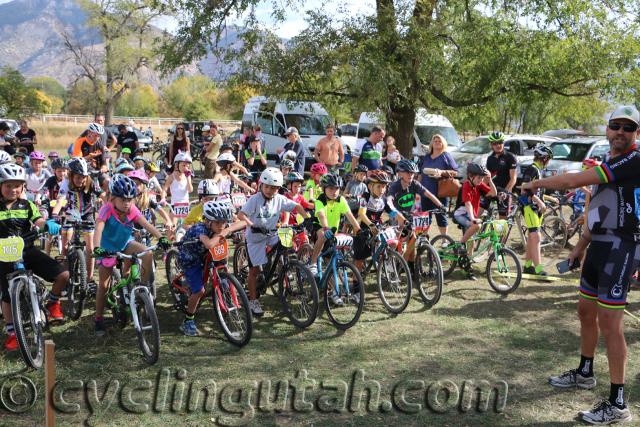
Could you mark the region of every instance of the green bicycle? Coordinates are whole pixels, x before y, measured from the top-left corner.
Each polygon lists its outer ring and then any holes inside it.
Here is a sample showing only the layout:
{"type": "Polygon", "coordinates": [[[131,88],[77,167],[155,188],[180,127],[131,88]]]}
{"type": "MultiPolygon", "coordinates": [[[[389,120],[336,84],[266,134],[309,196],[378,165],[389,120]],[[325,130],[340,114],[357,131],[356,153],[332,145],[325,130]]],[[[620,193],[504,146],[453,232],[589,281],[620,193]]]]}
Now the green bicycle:
{"type": "Polygon", "coordinates": [[[438,235],[432,239],[431,244],[437,249],[442,265],[443,273],[445,277],[451,274],[457,266],[467,269],[471,266],[466,263],[479,261],[488,256],[485,270],[488,281],[493,290],[502,295],[508,294],[516,290],[522,280],[522,269],[521,264],[515,252],[501,243],[502,237],[508,226],[506,220],[489,220],[484,222],[480,231],[467,242],[467,247],[475,248],[473,255],[465,256],[458,256],[462,244],[447,235],[438,235]]]}

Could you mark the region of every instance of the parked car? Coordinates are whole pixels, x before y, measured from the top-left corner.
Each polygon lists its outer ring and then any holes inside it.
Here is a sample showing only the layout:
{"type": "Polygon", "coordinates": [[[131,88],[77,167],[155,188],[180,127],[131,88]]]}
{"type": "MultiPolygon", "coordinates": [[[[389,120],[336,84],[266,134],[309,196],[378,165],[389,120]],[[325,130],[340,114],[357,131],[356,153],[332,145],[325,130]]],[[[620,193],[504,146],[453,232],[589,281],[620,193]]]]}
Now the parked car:
{"type": "MultiPolygon", "coordinates": [[[[451,155],[455,160],[459,167],[459,176],[466,177],[466,167],[469,162],[474,162],[480,164],[485,165],[488,157],[492,151],[491,145],[488,139],[488,135],[483,135],[476,138],[451,151],[451,155]]],[[[518,160],[519,165],[524,162],[531,162],[533,158],[533,148],[540,143],[549,144],[558,140],[558,138],[536,135],[514,134],[505,136],[505,150],[515,154],[518,160]]],[[[520,175],[520,170],[517,174],[520,175]]]]}
{"type": "Polygon", "coordinates": [[[241,134],[242,136],[242,131],[239,127],[224,137],[223,140],[225,144],[227,144],[231,145],[236,142],[239,141],[241,134]]]}
{"type": "Polygon", "coordinates": [[[11,142],[13,141],[15,133],[20,129],[20,127],[17,121],[12,119],[1,119],[0,117],[0,121],[4,121],[9,127],[10,128],[4,138],[6,141],[11,142]]]}
{"type": "MultiPolygon", "coordinates": [[[[153,143],[153,139],[149,136],[144,133],[137,128],[133,128],[128,126],[129,130],[133,131],[136,135],[138,139],[139,147],[146,151],[150,151],[153,143]]],[[[118,130],[118,125],[109,125],[105,127],[111,131],[116,138],[119,133],[118,130]]]]}
{"type": "Polygon", "coordinates": [[[543,133],[544,136],[550,136],[559,138],[564,139],[577,137],[582,136],[586,136],[586,133],[584,131],[572,129],[555,129],[553,130],[548,130],[543,133]]]}

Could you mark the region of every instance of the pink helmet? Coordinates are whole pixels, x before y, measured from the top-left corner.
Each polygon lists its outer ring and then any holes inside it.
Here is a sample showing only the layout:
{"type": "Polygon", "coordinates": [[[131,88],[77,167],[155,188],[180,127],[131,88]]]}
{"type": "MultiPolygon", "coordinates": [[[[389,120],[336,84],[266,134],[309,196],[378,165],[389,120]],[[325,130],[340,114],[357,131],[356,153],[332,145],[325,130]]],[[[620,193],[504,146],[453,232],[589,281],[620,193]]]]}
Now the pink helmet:
{"type": "Polygon", "coordinates": [[[30,160],[40,160],[44,161],[45,159],[44,153],[37,151],[33,151],[29,156],[30,160]]]}
{"type": "Polygon", "coordinates": [[[137,179],[145,183],[145,185],[149,181],[148,177],[144,171],[144,170],[140,169],[136,169],[136,170],[129,172],[127,176],[133,179],[137,179]]]}
{"type": "Polygon", "coordinates": [[[59,158],[59,154],[55,151],[51,151],[48,153],[48,157],[51,158],[59,158]]]}
{"type": "Polygon", "coordinates": [[[316,163],[311,166],[310,171],[311,173],[320,174],[327,174],[328,170],[325,164],[323,163],[316,163]]]}

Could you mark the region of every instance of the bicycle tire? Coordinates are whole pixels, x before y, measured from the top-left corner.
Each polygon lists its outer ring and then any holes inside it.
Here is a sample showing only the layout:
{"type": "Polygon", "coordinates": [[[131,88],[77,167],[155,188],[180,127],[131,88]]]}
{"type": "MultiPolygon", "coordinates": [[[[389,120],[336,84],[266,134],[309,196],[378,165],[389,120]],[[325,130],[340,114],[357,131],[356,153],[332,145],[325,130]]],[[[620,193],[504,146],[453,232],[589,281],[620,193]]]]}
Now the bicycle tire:
{"type": "Polygon", "coordinates": [[[318,315],[319,298],[317,286],[313,275],[307,266],[297,260],[290,260],[286,269],[281,269],[279,280],[278,295],[284,312],[294,325],[298,328],[303,329],[308,327],[313,324],[318,315]],[[300,304],[298,308],[292,303],[297,301],[300,304]]]}
{"type": "Polygon", "coordinates": [[[31,300],[27,281],[23,279],[17,281],[15,286],[11,290],[11,308],[16,336],[18,342],[21,355],[27,366],[38,370],[42,367],[44,356],[44,346],[43,325],[40,323],[35,323],[33,310],[31,304],[31,300]],[[30,340],[28,329],[32,330],[33,337],[30,340]]]}
{"type": "Polygon", "coordinates": [[[306,265],[310,263],[311,256],[313,251],[313,246],[309,243],[305,243],[299,247],[296,253],[298,260],[305,264],[306,265]]]}
{"type": "MultiPolygon", "coordinates": [[[[492,266],[493,262],[497,262],[495,256],[495,252],[491,253],[486,265],[486,275],[492,289],[496,292],[502,295],[506,295],[515,291],[518,287],[522,278],[522,269],[521,264],[515,252],[509,248],[503,247],[499,250],[499,255],[510,257],[516,270],[514,283],[509,285],[500,285],[496,280],[492,266]]],[[[500,271],[500,265],[497,265],[496,272],[504,276],[501,277],[510,277],[514,272],[504,271],[500,271]]]]}
{"type": "Polygon", "coordinates": [[[568,239],[566,223],[560,218],[556,216],[549,216],[543,218],[542,224],[540,228],[541,248],[542,252],[547,254],[552,253],[556,253],[562,250],[566,245],[568,239]]]}
{"type": "Polygon", "coordinates": [[[454,256],[452,249],[455,243],[454,239],[444,233],[433,238],[430,243],[436,250],[440,259],[442,268],[443,276],[446,277],[450,275],[455,269],[457,265],[457,261],[447,259],[443,259],[443,256],[454,256]]]}
{"type": "Polygon", "coordinates": [[[417,288],[424,305],[430,308],[436,305],[439,301],[442,295],[444,278],[441,261],[435,248],[431,244],[423,243],[417,250],[415,265],[416,272],[414,276],[417,288]],[[433,282],[433,286],[428,285],[429,282],[433,282]],[[426,281],[427,285],[424,284],[426,281]]]}
{"type": "Polygon", "coordinates": [[[343,260],[336,265],[336,271],[337,275],[342,281],[339,287],[341,298],[344,292],[345,299],[342,305],[335,305],[331,299],[335,288],[332,275],[326,280],[324,291],[324,302],[328,317],[337,329],[346,330],[350,328],[356,324],[360,317],[364,306],[365,296],[364,282],[360,274],[355,265],[350,262],[343,260]],[[346,277],[348,269],[351,272],[353,281],[350,281],[351,277],[346,277]],[[358,294],[357,300],[353,295],[358,294]],[[343,318],[343,312],[347,313],[343,318]],[[346,291],[348,288],[348,296],[346,291]]]}
{"type": "Polygon", "coordinates": [[[157,316],[151,295],[147,292],[136,292],[135,298],[136,308],[140,330],[136,329],[136,333],[140,350],[146,363],[152,365],[156,363],[159,357],[160,347],[160,330],[157,316]],[[144,334],[146,329],[151,331],[148,337],[144,334]]]}
{"type": "Polygon", "coordinates": [[[412,276],[407,263],[400,253],[388,247],[381,255],[378,262],[378,267],[376,277],[378,288],[380,298],[385,308],[392,314],[399,314],[406,309],[411,297],[412,291],[412,276]],[[405,271],[404,278],[401,273],[400,269],[405,271]]]}
{"type": "Polygon", "coordinates": [[[84,253],[79,247],[70,251],[67,258],[70,276],[67,288],[67,304],[66,311],[68,316],[73,320],[77,320],[81,317],[84,307],[87,291],[86,259],[84,253]]]}
{"type": "Polygon", "coordinates": [[[173,287],[173,283],[176,278],[177,277],[182,274],[181,270],[179,266],[178,259],[179,252],[176,248],[172,248],[166,253],[165,262],[165,271],[169,288],[173,302],[177,303],[181,300],[180,295],[173,287]]]}
{"type": "Polygon", "coordinates": [[[230,343],[239,347],[242,347],[249,343],[253,331],[252,316],[249,306],[249,301],[245,291],[237,279],[232,273],[220,272],[219,276],[222,283],[225,279],[228,284],[226,287],[221,283],[219,289],[213,291],[213,301],[217,318],[223,333],[230,343]],[[223,302],[226,307],[234,307],[225,313],[221,305],[223,302]],[[225,314],[229,319],[225,320],[225,314]]]}
{"type": "Polygon", "coordinates": [[[236,278],[242,283],[247,283],[249,267],[248,260],[248,254],[246,244],[245,242],[241,242],[236,245],[234,252],[232,264],[233,268],[233,273],[236,278]]]}

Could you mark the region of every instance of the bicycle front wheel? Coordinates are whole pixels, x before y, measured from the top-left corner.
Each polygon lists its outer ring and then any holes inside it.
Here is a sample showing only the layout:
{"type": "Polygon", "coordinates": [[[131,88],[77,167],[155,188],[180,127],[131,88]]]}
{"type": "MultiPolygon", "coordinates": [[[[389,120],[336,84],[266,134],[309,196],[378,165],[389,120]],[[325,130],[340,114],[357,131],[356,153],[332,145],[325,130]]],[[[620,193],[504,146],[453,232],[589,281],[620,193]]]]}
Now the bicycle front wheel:
{"type": "Polygon", "coordinates": [[[377,281],[380,299],[387,310],[394,314],[399,314],[406,308],[411,298],[412,286],[412,280],[409,268],[406,261],[398,251],[388,249],[381,254],[377,274],[377,281]]]}
{"type": "Polygon", "coordinates": [[[176,248],[172,248],[166,253],[165,262],[165,268],[167,280],[173,303],[178,303],[181,301],[181,297],[182,293],[174,286],[174,282],[178,278],[183,274],[179,266],[178,261],[178,251],[176,248]]]}
{"type": "Polygon", "coordinates": [[[506,247],[502,247],[496,252],[491,253],[487,262],[486,269],[487,278],[492,289],[501,295],[505,295],[515,291],[518,287],[522,278],[522,269],[520,261],[514,251],[506,247]]]}
{"type": "Polygon", "coordinates": [[[319,303],[319,299],[317,287],[314,277],[308,267],[301,262],[296,260],[290,260],[288,264],[287,268],[282,268],[280,275],[278,294],[285,313],[296,327],[301,328],[307,328],[314,322],[317,316],[319,303]]]}
{"type": "MultiPolygon", "coordinates": [[[[44,347],[43,326],[42,322],[36,322],[35,319],[34,307],[32,306],[28,282],[26,279],[19,279],[11,290],[11,307],[15,331],[21,354],[27,366],[39,370],[42,366],[44,355],[44,347]]],[[[37,310],[41,310],[38,306],[37,310]]]]}
{"type": "Polygon", "coordinates": [[[81,317],[86,297],[87,289],[87,283],[86,260],[84,252],[78,248],[71,251],[68,255],[69,281],[67,287],[67,304],[66,311],[69,317],[73,320],[77,320],[81,317]]]}
{"type": "Polygon", "coordinates": [[[455,242],[453,238],[445,234],[442,234],[435,237],[431,240],[431,244],[436,250],[440,259],[444,278],[449,275],[455,270],[457,264],[457,256],[455,255],[453,250],[455,242]]]}
{"type": "Polygon", "coordinates": [[[246,345],[250,340],[252,333],[252,318],[247,295],[235,276],[220,271],[219,276],[221,284],[213,293],[214,299],[214,305],[218,321],[224,334],[230,343],[240,347],[246,345]]]}
{"type": "Polygon", "coordinates": [[[424,303],[427,307],[431,307],[438,303],[442,293],[443,285],[443,275],[442,266],[437,252],[435,248],[429,244],[423,244],[418,249],[415,264],[416,271],[414,277],[420,295],[424,303]]]}
{"type": "Polygon", "coordinates": [[[135,297],[136,311],[138,319],[138,324],[136,328],[136,334],[138,339],[138,343],[143,355],[145,362],[152,365],[156,363],[159,357],[160,345],[160,330],[157,316],[151,296],[148,292],[137,292],[135,297]]]}
{"type": "Polygon", "coordinates": [[[353,264],[347,261],[342,261],[336,265],[335,273],[330,271],[326,282],[324,299],[328,317],[335,327],[341,330],[345,330],[350,328],[357,323],[361,315],[364,305],[365,296],[364,283],[360,273],[353,264]],[[335,280],[337,276],[337,284],[335,280]]]}

